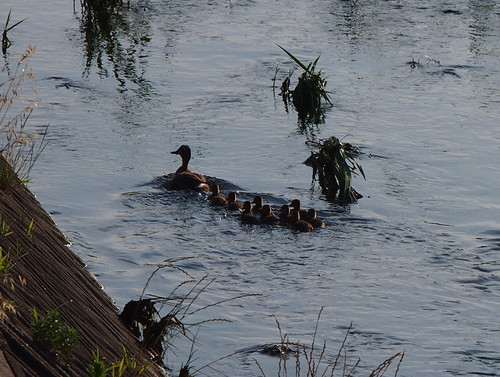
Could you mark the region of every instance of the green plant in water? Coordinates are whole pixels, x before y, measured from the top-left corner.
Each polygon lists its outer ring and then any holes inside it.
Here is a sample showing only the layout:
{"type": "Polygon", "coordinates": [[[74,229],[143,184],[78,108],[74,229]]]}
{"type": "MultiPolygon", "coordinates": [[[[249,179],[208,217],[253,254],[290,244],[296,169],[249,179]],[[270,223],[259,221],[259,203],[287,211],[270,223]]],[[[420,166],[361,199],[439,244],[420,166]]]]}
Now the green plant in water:
{"type": "Polygon", "coordinates": [[[326,89],[327,81],[321,70],[315,70],[320,57],[319,56],[313,61],[306,65],[283,47],[278,45],[303,71],[299,78],[294,90],[290,90],[291,77],[293,74],[293,69],[282,83],[281,90],[281,95],[286,105],[291,100],[298,113],[299,119],[305,121],[311,121],[318,124],[322,114],[321,105],[321,101],[325,100],[328,104],[332,105],[329,95],[329,93],[326,89]]]}
{"type": "Polygon", "coordinates": [[[318,151],[312,153],[305,163],[313,168],[313,181],[317,178],[323,193],[329,200],[337,202],[341,205],[346,205],[354,202],[362,196],[355,191],[351,186],[352,176],[358,172],[366,179],[364,172],[361,166],[355,159],[356,150],[349,144],[342,144],[338,138],[332,136],[327,139],[312,142],[308,142],[308,144],[317,146],[318,151]]]}
{"type": "Polygon", "coordinates": [[[33,310],[33,318],[31,324],[31,331],[34,339],[39,342],[51,352],[53,352],[59,357],[63,358],[73,351],[77,344],[79,339],[79,335],[77,330],[61,323],[61,313],[57,310],[49,310],[44,317],[40,316],[35,308],[33,310]]]}
{"type": "Polygon", "coordinates": [[[92,360],[88,368],[90,377],[105,377],[109,376],[114,377],[120,377],[124,376],[131,377],[140,377],[155,363],[154,361],[146,364],[141,364],[135,359],[129,356],[126,349],[122,345],[123,353],[123,357],[120,359],[108,365],[102,360],[98,349],[92,353],[92,360]]]}
{"type": "Polygon", "coordinates": [[[11,42],[6,34],[15,27],[17,26],[25,20],[26,20],[26,18],[20,21],[19,21],[13,25],[9,26],[9,24],[11,20],[11,10],[10,10],[7,17],[4,29],[2,35],[2,53],[5,55],[7,53],[7,49],[11,46],[11,42]]]}

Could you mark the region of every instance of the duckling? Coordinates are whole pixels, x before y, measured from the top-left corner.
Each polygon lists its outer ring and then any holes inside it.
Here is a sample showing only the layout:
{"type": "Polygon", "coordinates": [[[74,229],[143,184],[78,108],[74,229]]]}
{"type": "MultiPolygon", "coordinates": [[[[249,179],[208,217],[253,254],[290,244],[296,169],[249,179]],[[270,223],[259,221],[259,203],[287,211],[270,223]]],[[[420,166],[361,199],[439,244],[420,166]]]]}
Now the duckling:
{"type": "Polygon", "coordinates": [[[252,209],[252,203],[249,201],[245,201],[243,205],[243,212],[241,215],[241,219],[243,223],[250,224],[257,224],[258,220],[255,216],[252,209]]]}
{"type": "Polygon", "coordinates": [[[263,223],[270,225],[279,225],[281,221],[277,218],[272,210],[270,205],[267,204],[263,206],[261,213],[261,219],[263,223]]]}
{"type": "Polygon", "coordinates": [[[171,154],[177,154],[181,156],[182,160],[182,164],[177,170],[173,179],[169,182],[164,185],[164,188],[171,190],[188,190],[207,191],[210,189],[208,185],[204,176],[200,174],[192,172],[188,169],[188,165],[191,158],[191,151],[190,147],[186,145],[183,145],[175,151],[171,152],[171,154]]]}
{"type": "Polygon", "coordinates": [[[227,200],[220,192],[220,186],[217,184],[212,184],[211,187],[212,194],[207,197],[210,201],[211,205],[216,206],[224,206],[227,204],[227,200]]]}
{"type": "Polygon", "coordinates": [[[235,210],[240,210],[244,207],[237,201],[236,197],[236,193],[234,192],[229,192],[227,199],[227,208],[230,210],[237,211],[235,210]]]}
{"type": "Polygon", "coordinates": [[[312,208],[308,210],[309,219],[308,217],[307,222],[311,224],[314,228],[323,227],[327,224],[321,219],[317,217],[317,214],[315,209],[312,208]]]}
{"type": "Polygon", "coordinates": [[[292,213],[292,227],[298,231],[303,232],[310,232],[313,230],[313,226],[307,222],[303,220],[301,220],[300,216],[300,212],[296,211],[292,213]]]}
{"type": "Polygon", "coordinates": [[[255,195],[253,202],[252,200],[252,204],[256,204],[253,206],[253,210],[255,214],[257,214],[261,215],[261,214],[263,207],[263,199],[261,196],[257,195],[256,197],[255,195]]]}
{"type": "Polygon", "coordinates": [[[290,206],[285,204],[286,205],[282,205],[282,206],[280,209],[279,217],[281,225],[290,224],[292,219],[290,211],[290,206]]]}
{"type": "Polygon", "coordinates": [[[300,218],[303,220],[307,220],[308,216],[309,216],[307,210],[303,209],[301,209],[301,204],[299,199],[293,199],[290,205],[292,209],[291,210],[292,215],[294,211],[295,212],[299,212],[300,214],[300,218]]]}

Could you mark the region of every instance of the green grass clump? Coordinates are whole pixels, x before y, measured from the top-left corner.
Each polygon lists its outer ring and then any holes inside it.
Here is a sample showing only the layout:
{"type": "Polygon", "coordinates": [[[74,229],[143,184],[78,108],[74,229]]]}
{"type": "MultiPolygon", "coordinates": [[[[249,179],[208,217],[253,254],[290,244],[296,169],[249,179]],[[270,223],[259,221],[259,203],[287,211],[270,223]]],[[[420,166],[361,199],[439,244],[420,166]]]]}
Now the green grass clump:
{"type": "MultiPolygon", "coordinates": [[[[11,289],[15,289],[14,280],[10,273],[11,270],[15,264],[15,261],[10,252],[5,252],[1,246],[0,248],[0,283],[5,285],[10,286],[11,289]]],[[[17,312],[14,303],[10,300],[2,296],[0,292],[0,323],[8,318],[9,314],[16,314],[17,312]]],[[[20,278],[21,284],[23,284],[23,280],[20,278]]]]}
{"type": "Polygon", "coordinates": [[[299,77],[298,82],[293,90],[290,89],[291,77],[293,74],[293,69],[282,83],[281,90],[281,96],[286,104],[291,101],[297,111],[299,119],[306,122],[319,123],[322,116],[322,111],[321,104],[323,100],[332,105],[329,95],[329,93],[326,89],[327,81],[321,70],[315,70],[320,56],[313,61],[306,65],[284,48],[278,45],[303,71],[299,77]]]}
{"type": "MultiPolygon", "coordinates": [[[[15,290],[15,280],[12,274],[12,270],[16,264],[17,260],[24,256],[18,243],[15,249],[9,247],[6,249],[0,245],[0,283],[8,287],[12,290],[15,290]]],[[[9,314],[16,314],[17,311],[15,307],[14,302],[6,298],[0,292],[0,322],[1,322],[8,318],[9,314]]],[[[9,237],[13,232],[8,222],[0,216],[0,242],[4,238],[9,237]]],[[[20,276],[17,276],[20,286],[24,286],[26,282],[24,278],[20,276]]]]}
{"type": "Polygon", "coordinates": [[[327,139],[307,143],[317,146],[318,151],[312,152],[306,163],[313,168],[313,181],[317,178],[323,193],[329,200],[336,202],[341,205],[347,205],[357,201],[361,196],[351,187],[352,175],[359,173],[366,179],[364,172],[360,164],[355,160],[356,150],[349,144],[344,144],[337,138],[333,136],[327,139]]]}
{"type": "MultiPolygon", "coordinates": [[[[21,249],[21,248],[18,242],[15,248],[8,247],[7,250],[0,245],[0,282],[5,285],[9,285],[12,290],[15,290],[15,280],[12,274],[12,270],[16,264],[18,260],[24,256],[21,249]]],[[[0,237],[7,237],[14,233],[13,232],[10,227],[10,226],[5,220],[0,217],[0,237]]],[[[18,276],[19,283],[23,286],[26,284],[25,280],[22,276],[18,276]]],[[[0,312],[0,318],[2,315],[0,312]]]]}
{"type": "Polygon", "coordinates": [[[10,253],[11,252],[4,252],[4,251],[0,246],[0,274],[8,274],[14,265],[15,263],[10,253]]]}
{"type": "Polygon", "coordinates": [[[79,339],[79,335],[76,329],[63,324],[61,321],[61,313],[57,310],[49,310],[43,318],[34,307],[33,312],[33,318],[31,324],[31,331],[34,339],[39,342],[51,352],[55,353],[58,358],[63,358],[73,351],[77,344],[79,339]]]}
{"type": "Polygon", "coordinates": [[[114,377],[120,377],[124,376],[131,377],[141,377],[150,367],[156,363],[155,361],[144,364],[139,363],[136,359],[128,355],[128,354],[124,346],[123,349],[123,357],[115,362],[107,364],[101,357],[98,349],[92,353],[92,360],[88,367],[89,375],[91,377],[105,377],[109,376],[114,377]]]}

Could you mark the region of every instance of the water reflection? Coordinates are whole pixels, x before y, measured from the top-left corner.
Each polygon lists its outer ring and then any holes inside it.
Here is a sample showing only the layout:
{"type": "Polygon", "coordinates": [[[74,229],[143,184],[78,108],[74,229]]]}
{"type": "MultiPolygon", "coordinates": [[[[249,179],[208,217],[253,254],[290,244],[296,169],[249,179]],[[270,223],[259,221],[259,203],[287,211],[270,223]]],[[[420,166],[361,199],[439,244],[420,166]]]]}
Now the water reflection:
{"type": "Polygon", "coordinates": [[[499,12],[494,10],[497,6],[495,1],[482,1],[472,0],[468,5],[471,12],[471,21],[469,26],[470,50],[474,55],[488,54],[491,52],[485,50],[487,44],[484,42],[489,38],[495,38],[496,30],[498,27],[499,12]]]}
{"type": "Polygon", "coordinates": [[[117,80],[122,91],[127,91],[126,80],[130,81],[138,86],[137,94],[144,95],[149,92],[151,85],[144,77],[147,54],[146,49],[151,39],[152,31],[149,22],[150,18],[147,11],[148,5],[144,4],[135,8],[129,8],[118,2],[100,2],[88,0],[82,0],[81,5],[80,30],[83,37],[83,44],[86,62],[83,75],[88,76],[95,64],[99,76],[107,78],[111,75],[117,80]],[[110,62],[112,73],[108,69],[106,62],[110,62]],[[143,66],[142,70],[137,68],[143,66]]]}
{"type": "Polygon", "coordinates": [[[344,32],[352,41],[356,41],[360,36],[364,34],[364,28],[362,20],[363,17],[360,15],[358,2],[354,1],[341,1],[341,14],[343,21],[341,25],[344,32]]]}

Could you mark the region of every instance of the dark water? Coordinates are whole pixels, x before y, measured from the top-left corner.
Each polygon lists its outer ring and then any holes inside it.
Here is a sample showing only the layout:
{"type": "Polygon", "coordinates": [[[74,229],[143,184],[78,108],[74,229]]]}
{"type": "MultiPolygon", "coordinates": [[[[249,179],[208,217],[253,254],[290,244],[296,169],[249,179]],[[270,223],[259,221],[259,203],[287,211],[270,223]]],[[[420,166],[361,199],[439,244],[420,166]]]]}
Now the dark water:
{"type": "MultiPolygon", "coordinates": [[[[194,309],[243,295],[258,294],[211,306],[185,319],[187,323],[223,318],[234,322],[208,322],[199,327],[192,364],[195,369],[237,350],[242,351],[198,372],[210,375],[259,375],[254,356],[269,375],[276,374],[277,359],[257,353],[261,345],[280,341],[274,314],[292,341],[311,342],[317,315],[323,306],[317,339],[327,341],[327,361],[333,361],[350,321],[354,327],[348,339],[349,364],[361,357],[358,375],[365,375],[382,361],[400,351],[406,351],[399,376],[466,375],[500,375],[499,305],[500,273],[500,190],[499,105],[500,7],[495,1],[259,1],[132,1],[131,10],[121,9],[107,21],[114,29],[95,34],[76,3],[58,1],[40,5],[29,1],[3,2],[0,6],[2,19],[11,7],[14,20],[30,17],[9,34],[13,44],[4,60],[11,68],[29,42],[38,49],[30,62],[38,79],[34,84],[43,101],[30,120],[33,129],[49,124],[49,144],[32,172],[30,187],[71,241],[74,248],[120,307],[138,296],[158,264],[170,265],[158,271],[148,285],[147,293],[165,296],[190,276],[209,284],[195,300],[194,309]],[[276,208],[294,198],[317,210],[330,226],[309,234],[295,234],[288,229],[243,226],[233,214],[210,208],[202,195],[165,192],[157,188],[158,177],[176,170],[180,160],[169,152],[186,143],[193,149],[192,169],[222,180],[224,192],[239,186],[241,199],[260,194],[276,208]],[[310,154],[307,138],[335,136],[359,146],[367,181],[357,178],[353,185],[365,197],[345,211],[325,201],[316,187],[311,187],[311,169],[302,163],[310,154]],[[272,87],[276,68],[279,83],[293,65],[276,44],[282,45],[306,63],[321,55],[318,65],[327,76],[334,106],[326,111],[324,123],[302,129],[293,110],[287,113],[272,87]]],[[[186,360],[192,343],[179,336],[167,362],[176,369],[186,360]]],[[[186,293],[193,283],[182,286],[186,293]]]]}

